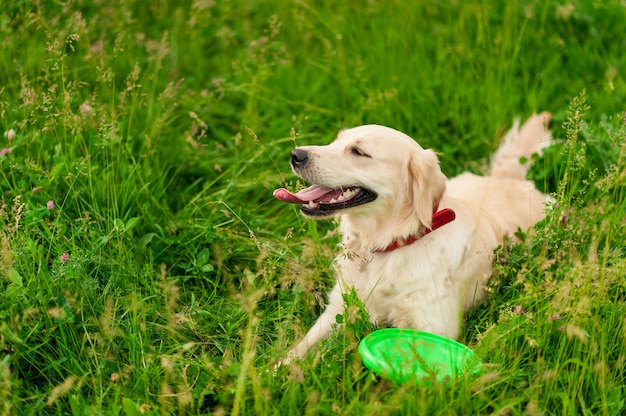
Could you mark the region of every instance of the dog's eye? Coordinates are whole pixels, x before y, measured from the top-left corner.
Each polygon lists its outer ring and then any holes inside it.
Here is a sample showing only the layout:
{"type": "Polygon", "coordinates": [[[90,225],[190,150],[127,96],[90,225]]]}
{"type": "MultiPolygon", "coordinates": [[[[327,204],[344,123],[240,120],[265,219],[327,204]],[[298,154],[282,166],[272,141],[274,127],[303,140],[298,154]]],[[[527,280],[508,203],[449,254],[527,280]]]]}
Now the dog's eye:
{"type": "Polygon", "coordinates": [[[371,156],[360,149],[357,147],[355,146],[351,148],[351,154],[355,155],[356,156],[371,158],[371,156]]]}

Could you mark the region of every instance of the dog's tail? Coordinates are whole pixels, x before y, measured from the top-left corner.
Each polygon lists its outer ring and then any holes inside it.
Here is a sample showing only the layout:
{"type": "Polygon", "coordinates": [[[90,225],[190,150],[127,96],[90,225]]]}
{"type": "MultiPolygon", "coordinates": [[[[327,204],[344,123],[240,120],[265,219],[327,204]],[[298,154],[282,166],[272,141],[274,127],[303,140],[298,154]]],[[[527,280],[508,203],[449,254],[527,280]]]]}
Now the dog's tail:
{"type": "Polygon", "coordinates": [[[550,145],[551,137],[551,133],[548,127],[552,115],[548,112],[542,112],[544,113],[532,115],[520,129],[520,120],[516,119],[513,126],[503,139],[499,148],[493,157],[491,165],[491,176],[504,176],[524,180],[530,166],[530,159],[533,154],[541,154],[543,149],[550,145]]]}

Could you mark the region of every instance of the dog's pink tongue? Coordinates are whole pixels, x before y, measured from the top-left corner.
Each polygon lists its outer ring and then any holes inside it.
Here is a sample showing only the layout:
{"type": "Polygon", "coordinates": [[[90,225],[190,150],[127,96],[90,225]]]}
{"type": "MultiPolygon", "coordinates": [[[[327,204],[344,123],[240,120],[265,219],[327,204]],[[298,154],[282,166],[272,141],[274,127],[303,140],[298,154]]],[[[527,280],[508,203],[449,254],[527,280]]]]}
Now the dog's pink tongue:
{"type": "Polygon", "coordinates": [[[324,187],[320,185],[312,185],[312,186],[302,190],[295,194],[283,188],[276,189],[273,193],[274,197],[284,202],[295,204],[305,204],[311,201],[318,199],[332,191],[331,189],[324,187]]]}

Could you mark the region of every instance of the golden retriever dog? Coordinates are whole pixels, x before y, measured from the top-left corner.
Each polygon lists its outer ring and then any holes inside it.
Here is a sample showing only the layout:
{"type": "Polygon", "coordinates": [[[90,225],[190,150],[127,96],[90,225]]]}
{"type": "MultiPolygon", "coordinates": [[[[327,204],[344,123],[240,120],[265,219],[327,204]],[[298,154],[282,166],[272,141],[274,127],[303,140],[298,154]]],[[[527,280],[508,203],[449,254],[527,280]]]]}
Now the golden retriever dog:
{"type": "Polygon", "coordinates": [[[520,128],[517,120],[493,158],[488,177],[465,173],[448,181],[442,172],[435,152],[424,149],[410,137],[394,129],[377,125],[366,125],[342,131],[330,145],[297,147],[290,153],[293,173],[313,185],[296,193],[280,188],[273,195],[281,201],[300,205],[301,214],[316,219],[339,216],[343,251],[335,259],[337,282],[329,294],[326,309],[303,339],[292,349],[283,364],[301,356],[332,331],[337,315],[344,312],[343,294],[355,291],[374,324],[427,331],[454,339],[459,335],[464,312],[486,298],[485,282],[491,276],[495,249],[503,243],[504,236],[513,236],[520,228],[523,232],[543,218],[550,198],[540,192],[526,178],[530,157],[549,144],[550,134],[546,127],[551,114],[534,115],[520,128]]]}

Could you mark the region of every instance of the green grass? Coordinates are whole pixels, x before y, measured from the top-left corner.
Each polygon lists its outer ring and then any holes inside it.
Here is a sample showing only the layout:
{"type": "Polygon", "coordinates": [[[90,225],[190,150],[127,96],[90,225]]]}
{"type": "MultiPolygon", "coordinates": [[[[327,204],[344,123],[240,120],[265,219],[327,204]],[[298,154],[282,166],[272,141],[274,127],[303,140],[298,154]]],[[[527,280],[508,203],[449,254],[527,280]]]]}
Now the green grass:
{"type": "Polygon", "coordinates": [[[0,11],[0,146],[0,189],[0,414],[9,414],[419,414],[622,414],[626,407],[625,192],[626,150],[626,7],[623,2],[468,1],[456,2],[404,1],[297,1],[41,2],[25,0],[4,3],[0,11]],[[318,316],[323,295],[332,283],[331,261],[339,242],[332,221],[313,223],[271,197],[274,187],[299,185],[287,164],[293,144],[327,144],[340,128],[371,122],[401,129],[440,153],[443,170],[451,176],[465,170],[479,171],[515,117],[551,110],[556,144],[536,162],[530,176],[559,201],[554,212],[519,244],[505,244],[498,253],[489,301],[468,315],[461,339],[487,362],[482,375],[445,386],[393,385],[364,368],[356,350],[360,338],[374,329],[355,305],[355,316],[305,359],[272,373],[273,365],[318,316]]]}

